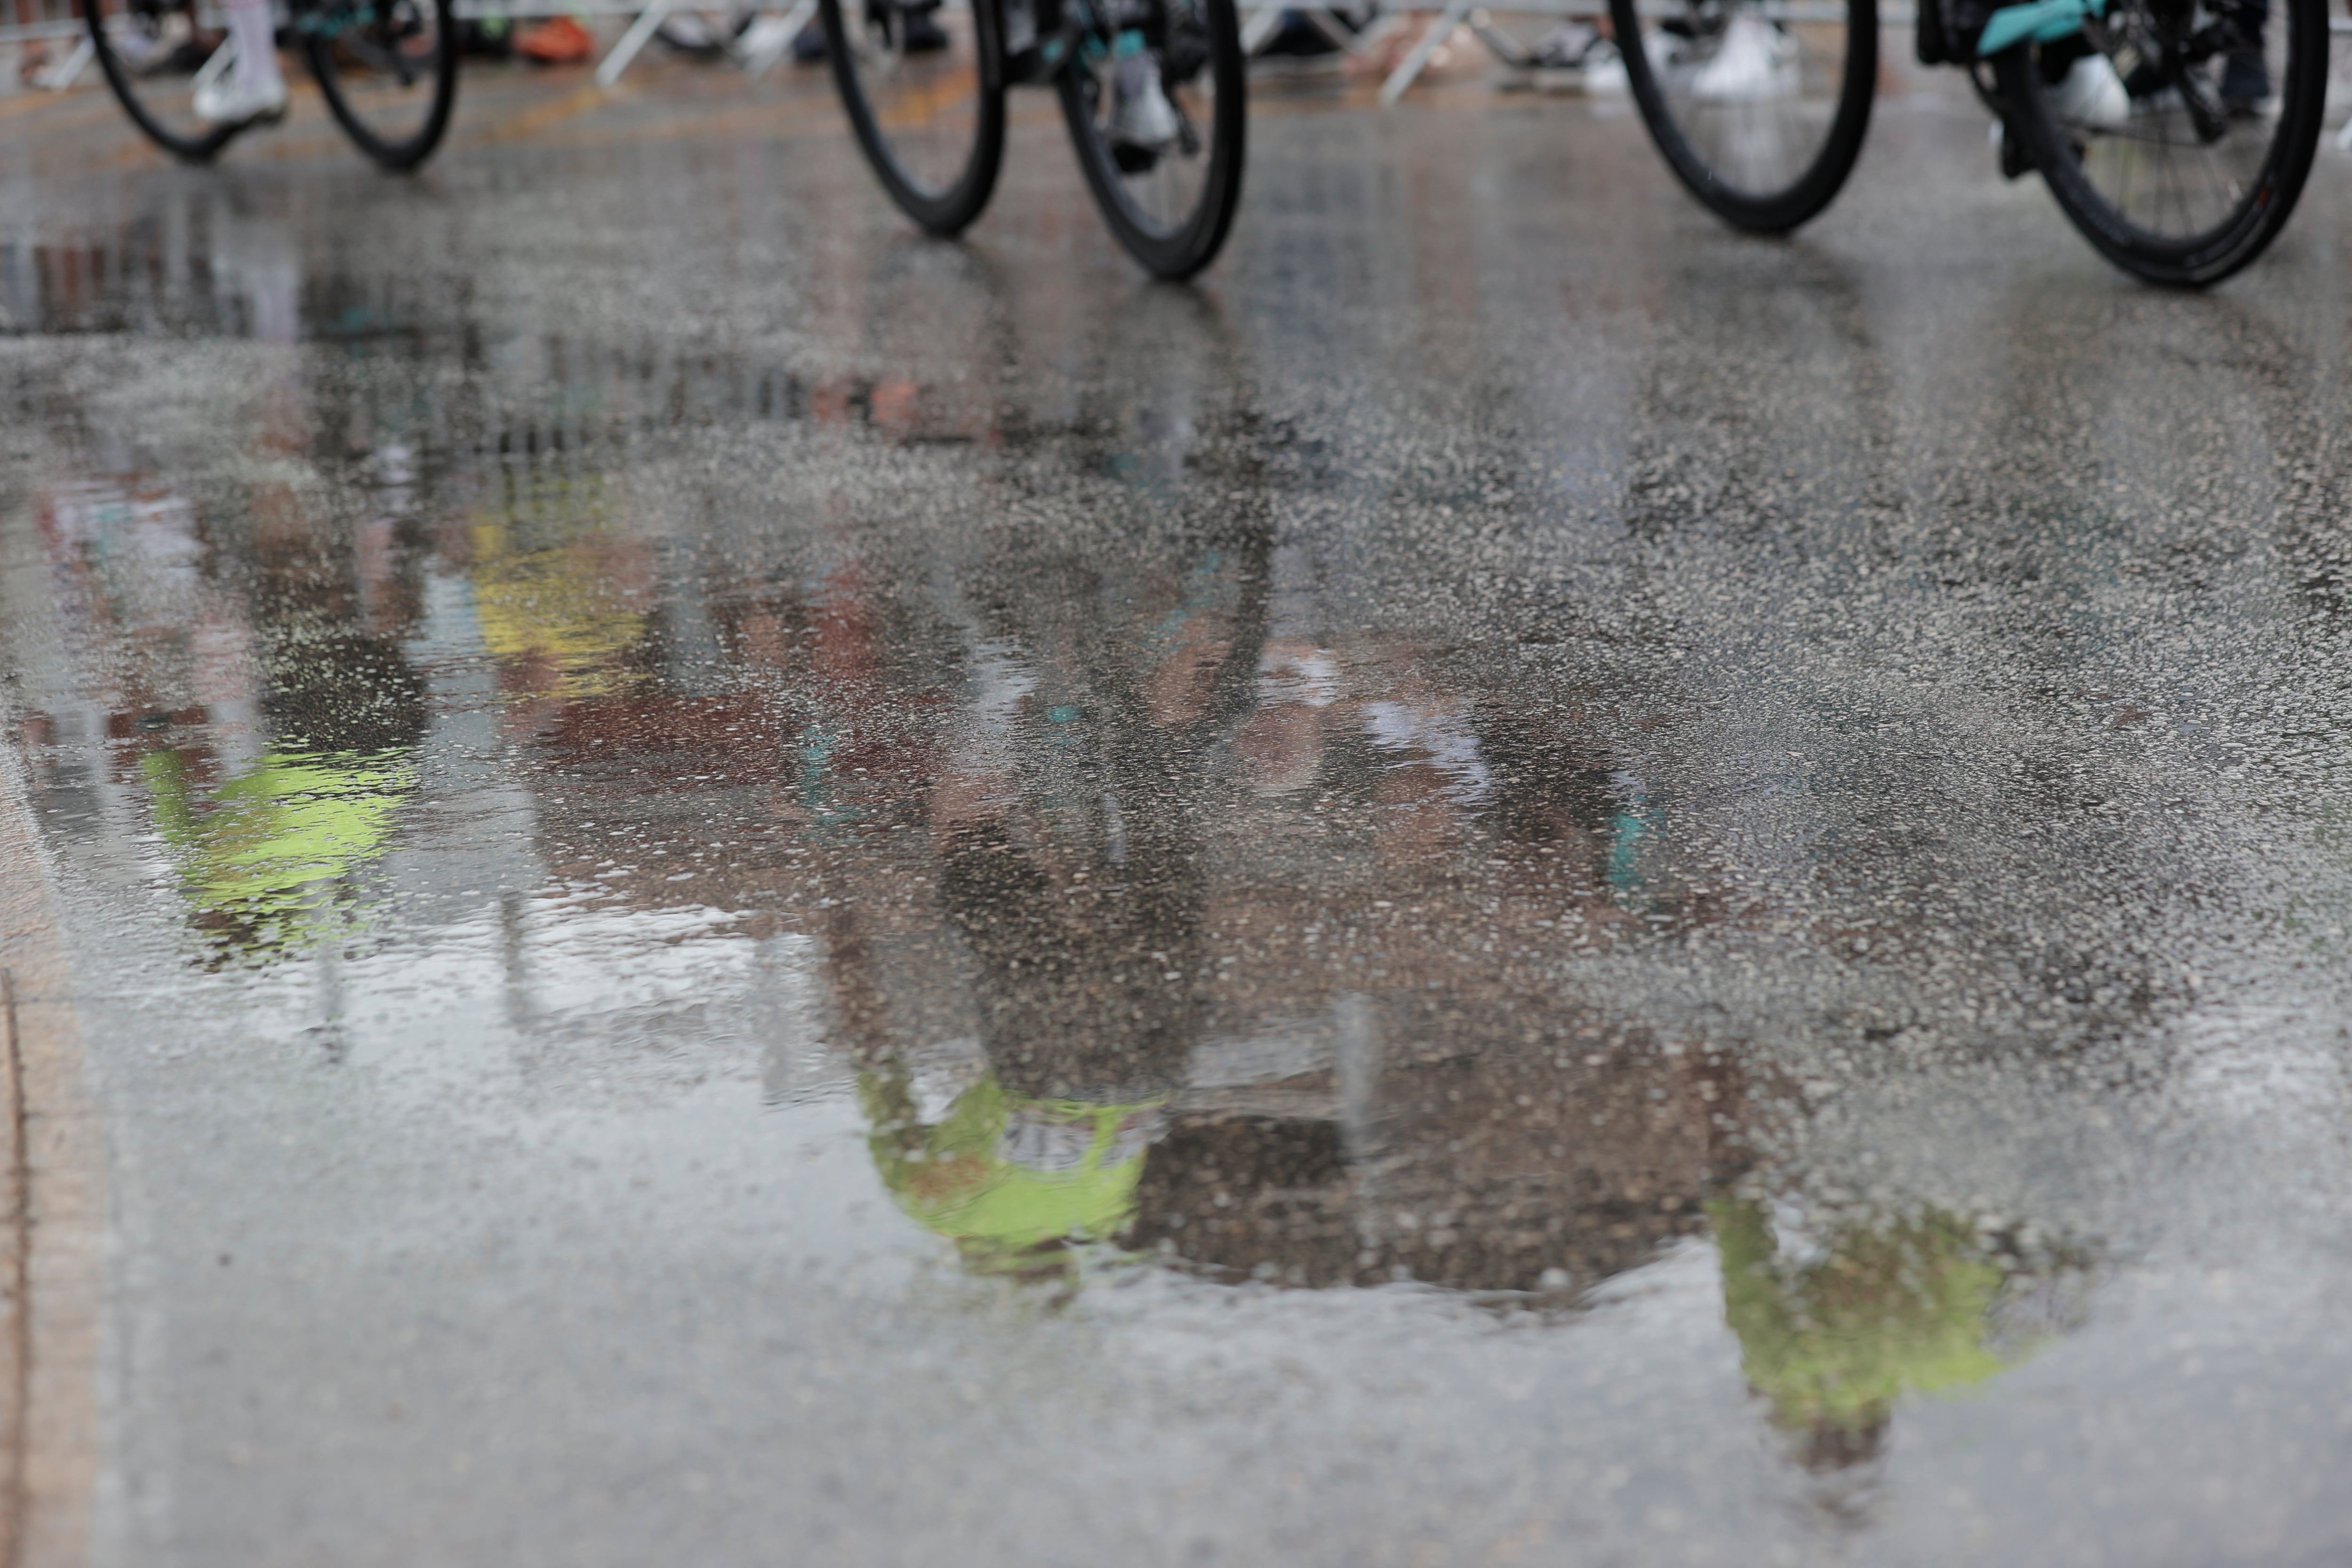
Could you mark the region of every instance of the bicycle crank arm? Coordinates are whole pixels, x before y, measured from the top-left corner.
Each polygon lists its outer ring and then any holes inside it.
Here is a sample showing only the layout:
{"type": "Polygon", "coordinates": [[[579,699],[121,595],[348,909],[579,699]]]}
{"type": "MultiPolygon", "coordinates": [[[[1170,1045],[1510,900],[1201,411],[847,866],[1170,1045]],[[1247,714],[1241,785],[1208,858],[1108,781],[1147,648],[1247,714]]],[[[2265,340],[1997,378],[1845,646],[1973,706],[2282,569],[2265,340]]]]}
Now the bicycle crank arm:
{"type": "Polygon", "coordinates": [[[2227,130],[2227,113],[2202,76],[2182,65],[2176,65],[2169,82],[2179,94],[2200,142],[2210,145],[2221,139],[2227,130]]]}

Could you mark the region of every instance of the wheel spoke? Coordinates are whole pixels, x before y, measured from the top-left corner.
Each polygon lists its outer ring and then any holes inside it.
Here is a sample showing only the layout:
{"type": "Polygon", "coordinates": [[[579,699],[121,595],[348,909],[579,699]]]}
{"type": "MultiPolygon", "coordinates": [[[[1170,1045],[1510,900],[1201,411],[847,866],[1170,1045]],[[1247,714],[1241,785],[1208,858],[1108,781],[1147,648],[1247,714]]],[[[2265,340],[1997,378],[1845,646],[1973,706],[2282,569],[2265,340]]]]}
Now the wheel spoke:
{"type": "Polygon", "coordinates": [[[2098,247],[2122,266],[2160,281],[2205,283],[2242,267],[2276,235],[2298,195],[2318,131],[2320,103],[2313,95],[2325,88],[2325,11],[2317,0],[2273,0],[2259,17],[2227,0],[2209,0],[2194,10],[2173,9],[2168,0],[2110,0],[2104,21],[2092,31],[2093,47],[2121,53],[2116,70],[2127,89],[2138,86],[2125,123],[2107,128],[2061,127],[2054,119],[2051,81],[2081,68],[2075,45],[2055,58],[2014,54],[1999,64],[2002,89],[2030,102],[2021,122],[2045,170],[2047,185],[2098,247]]]}
{"type": "Polygon", "coordinates": [[[1865,6],[1853,12],[1870,25],[1773,21],[1759,5],[1685,5],[1677,30],[1643,30],[1633,0],[1622,0],[1612,11],[1619,38],[1638,40],[1627,47],[1628,68],[1648,77],[1652,86],[1641,98],[1642,111],[1670,162],[1701,197],[1736,221],[1746,221],[1740,209],[1784,202],[1825,167],[1843,173],[1859,149],[1860,127],[1842,120],[1840,111],[1849,80],[1874,77],[1875,22],[1865,6]]]}

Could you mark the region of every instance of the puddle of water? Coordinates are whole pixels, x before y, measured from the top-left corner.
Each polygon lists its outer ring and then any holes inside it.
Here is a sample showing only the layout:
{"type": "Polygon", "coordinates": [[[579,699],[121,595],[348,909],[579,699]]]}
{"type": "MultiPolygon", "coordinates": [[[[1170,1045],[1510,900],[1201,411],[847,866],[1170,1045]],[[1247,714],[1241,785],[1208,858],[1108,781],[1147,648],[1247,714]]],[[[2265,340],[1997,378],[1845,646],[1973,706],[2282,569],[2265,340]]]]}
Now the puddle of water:
{"type": "MultiPolygon", "coordinates": [[[[943,262],[886,277],[840,335],[897,344],[880,370],[582,331],[505,336],[305,276],[290,240],[173,206],[118,247],[0,257],[11,319],[54,331],[185,330],[263,340],[101,345],[148,383],[76,397],[33,360],[12,374],[37,437],[9,479],[6,672],[43,825],[74,879],[85,963],[120,943],[96,998],[145,1236],[205,1228],[208,1204],[285,1247],[360,1258],[438,1213],[462,1236],[556,1229],[468,1266],[604,1294],[626,1340],[669,1282],[723,1255],[824,1323],[854,1372],[811,1373],[814,1407],[932,1398],[949,1451],[1006,1421],[1042,1458],[1026,1479],[978,1461],[939,1485],[1075,1492],[1146,1473],[1040,1415],[1253,1473],[1235,1510],[1272,1532],[1445,1540],[1443,1507],[1486,1502],[1526,1540],[1687,1541],[1689,1560],[1795,1561],[1866,1539],[1904,1562],[1964,1525],[2002,1542],[2126,1506],[2000,1500],[2074,1424],[2125,1411],[2173,1355],[2132,1314],[2168,1311],[2268,1378],[2282,1355],[2344,1356],[2291,1288],[2234,1321],[2202,1292],[2213,1268],[2293,1253],[2343,1165],[2321,1110],[2345,1095],[2330,986],[2253,957],[2234,979],[2287,999],[2221,1009],[2210,952],[2137,939],[2193,918],[2127,872],[2137,850],[2081,800],[2180,800],[2164,770],[2081,749],[2027,768],[1931,705],[1882,719],[1891,689],[1806,666],[1837,699],[1775,706],[1759,663],[1844,657],[1728,608],[1720,627],[1653,579],[1686,551],[1694,580],[1777,570],[1752,518],[1695,545],[1664,480],[1628,479],[1614,557],[1560,563],[1559,594],[1478,593],[1454,508],[1510,511],[1489,477],[1454,475],[1441,502],[1354,487],[1286,416],[1213,310],[1137,304],[1069,377],[1006,368],[1021,300],[943,262]],[[169,1097],[184,1090],[295,1148],[309,1189],[257,1154],[203,1151],[169,1097]],[[604,1224],[625,1282],[581,1283],[579,1239],[604,1224]],[[904,343],[980,299],[992,325],[918,353],[904,343]],[[2292,1100],[2291,1132],[2250,1131],[2292,1100]]],[[[1625,451],[1682,440],[1670,332],[1625,451]]],[[[1828,594],[1842,634],[1901,642],[1910,608],[1828,594]]],[[[2213,1426],[2231,1395],[2182,1373],[2166,1407],[2213,1426]]],[[[2145,1479],[2166,1468],[2126,1436],[2079,1470],[2145,1479]]],[[[2298,1441],[2339,1442],[2332,1413],[2272,1397],[2298,1441]]],[[[2333,863],[2297,891],[2322,928],[2346,890],[2333,863]]],[[[487,1309],[411,1280],[398,1299],[464,1318],[487,1309]]],[[[158,1372],[184,1422],[212,1386],[158,1372]]],[[[158,1242],[163,1291],[195,1254],[158,1242]]],[[[1214,1547],[1228,1523],[1171,1503],[1214,1547]]]]}

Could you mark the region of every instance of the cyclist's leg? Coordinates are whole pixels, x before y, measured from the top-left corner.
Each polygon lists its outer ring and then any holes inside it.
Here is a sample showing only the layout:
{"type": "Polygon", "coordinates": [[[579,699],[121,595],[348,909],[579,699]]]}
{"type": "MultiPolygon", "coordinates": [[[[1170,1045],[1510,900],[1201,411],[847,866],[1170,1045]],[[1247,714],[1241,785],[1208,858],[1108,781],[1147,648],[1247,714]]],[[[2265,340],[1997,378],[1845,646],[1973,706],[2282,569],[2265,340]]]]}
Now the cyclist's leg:
{"type": "Polygon", "coordinates": [[[2270,0],[2248,0],[2239,7],[2234,16],[2241,36],[2239,47],[2231,49],[2225,58],[2220,90],[2224,106],[2235,113],[2257,112],[2273,95],[2266,58],[2264,35],[2270,14],[2270,0]]]}

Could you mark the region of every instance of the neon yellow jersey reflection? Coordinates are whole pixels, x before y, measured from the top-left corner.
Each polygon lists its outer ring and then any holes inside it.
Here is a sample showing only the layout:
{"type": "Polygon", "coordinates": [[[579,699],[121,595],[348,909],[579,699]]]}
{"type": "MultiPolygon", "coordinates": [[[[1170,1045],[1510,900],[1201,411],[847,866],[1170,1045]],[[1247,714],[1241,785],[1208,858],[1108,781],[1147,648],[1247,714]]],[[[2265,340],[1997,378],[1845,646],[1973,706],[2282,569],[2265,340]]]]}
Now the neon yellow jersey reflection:
{"type": "Polygon", "coordinates": [[[512,530],[503,523],[480,523],[473,531],[475,605],[485,644],[509,675],[527,689],[551,693],[570,700],[614,694],[625,686],[625,657],[645,634],[647,617],[599,574],[597,555],[585,541],[531,550],[518,549],[512,530]]]}
{"type": "Polygon", "coordinates": [[[181,752],[162,750],[144,756],[141,767],[153,798],[158,826],[180,863],[184,890],[205,920],[234,944],[268,952],[289,952],[323,939],[338,930],[327,886],[378,858],[385,848],[399,807],[416,786],[417,773],[407,750],[369,753],[268,753],[203,799],[181,752]]]}
{"type": "Polygon", "coordinates": [[[1741,1343],[1743,1372],[1785,1426],[1858,1429],[1881,1422],[1900,1394],[1950,1389],[1985,1381],[2009,1363],[1989,1345],[1990,1312],[2008,1277],[1960,1223],[1936,1215],[1880,1228],[1845,1230],[1832,1237],[1825,1256],[1793,1267],[1781,1262],[1764,1205],[1745,1201],[1709,1204],[1721,1256],[1726,1318],[1741,1343]]]}
{"type": "Polygon", "coordinates": [[[868,1073],[861,1079],[861,1098],[877,1129],[868,1141],[877,1169],[902,1210],[927,1228],[955,1241],[968,1267],[985,1273],[1064,1274],[1071,1265],[1065,1244],[1109,1239],[1132,1220],[1146,1148],[1160,1127],[1160,1101],[1111,1105],[1022,1097],[1007,1091],[991,1072],[962,1091],[936,1125],[920,1124],[904,1077],[868,1073]]]}

